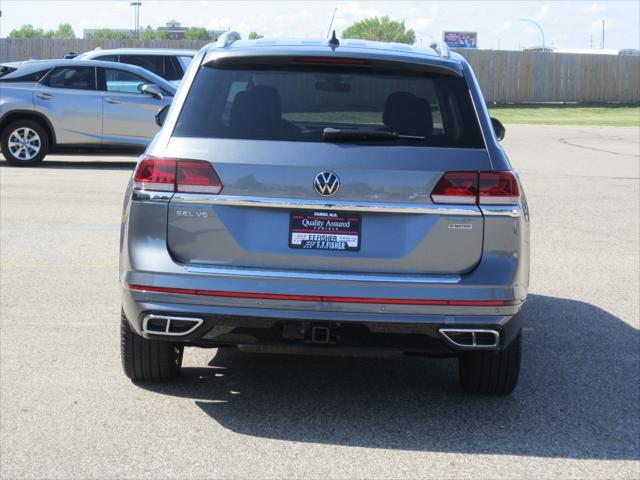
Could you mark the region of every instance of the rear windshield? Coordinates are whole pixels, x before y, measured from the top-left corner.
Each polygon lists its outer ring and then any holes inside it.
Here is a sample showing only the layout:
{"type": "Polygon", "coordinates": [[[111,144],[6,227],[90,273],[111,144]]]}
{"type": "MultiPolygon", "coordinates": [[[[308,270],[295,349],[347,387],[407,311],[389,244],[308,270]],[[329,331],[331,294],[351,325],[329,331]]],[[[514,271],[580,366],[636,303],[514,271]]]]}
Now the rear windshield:
{"type": "MultiPolygon", "coordinates": [[[[465,80],[459,77],[437,73],[404,74],[393,71],[321,66],[305,67],[255,67],[249,68],[201,68],[196,77],[180,114],[173,135],[179,137],[224,138],[324,142],[324,128],[330,128],[343,130],[392,132],[413,138],[401,138],[389,143],[458,148],[484,148],[483,141],[465,80]]],[[[355,137],[348,142],[369,142],[355,137]]]]}

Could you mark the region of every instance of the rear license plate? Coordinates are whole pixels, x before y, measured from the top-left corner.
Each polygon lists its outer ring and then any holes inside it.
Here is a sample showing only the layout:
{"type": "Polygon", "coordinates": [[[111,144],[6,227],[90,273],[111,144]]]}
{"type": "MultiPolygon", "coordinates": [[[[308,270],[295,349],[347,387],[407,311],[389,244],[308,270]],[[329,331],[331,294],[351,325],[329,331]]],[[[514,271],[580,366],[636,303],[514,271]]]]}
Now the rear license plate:
{"type": "Polygon", "coordinates": [[[290,213],[289,247],[293,248],[317,250],[348,251],[359,251],[361,236],[361,215],[348,212],[318,211],[294,211],[290,213]]]}

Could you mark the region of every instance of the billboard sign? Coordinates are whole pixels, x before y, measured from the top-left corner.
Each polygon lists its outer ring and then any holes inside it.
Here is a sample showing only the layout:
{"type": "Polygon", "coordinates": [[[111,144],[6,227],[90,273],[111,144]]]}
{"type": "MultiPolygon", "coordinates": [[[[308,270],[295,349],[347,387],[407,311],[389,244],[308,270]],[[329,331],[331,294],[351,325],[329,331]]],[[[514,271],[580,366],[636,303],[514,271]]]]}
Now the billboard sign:
{"type": "Polygon", "coordinates": [[[477,48],[477,32],[462,32],[445,31],[443,34],[443,41],[451,48],[477,48]]]}

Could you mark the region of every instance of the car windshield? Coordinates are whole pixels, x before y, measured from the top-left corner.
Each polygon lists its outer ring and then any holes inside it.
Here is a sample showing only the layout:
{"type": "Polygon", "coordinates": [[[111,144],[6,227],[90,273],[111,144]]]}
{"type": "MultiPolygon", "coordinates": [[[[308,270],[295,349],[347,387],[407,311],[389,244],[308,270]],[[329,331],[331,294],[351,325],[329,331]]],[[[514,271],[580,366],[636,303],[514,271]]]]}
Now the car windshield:
{"type": "Polygon", "coordinates": [[[317,66],[289,67],[214,68],[205,66],[198,73],[183,107],[174,131],[174,136],[323,142],[327,140],[364,143],[387,141],[396,145],[409,145],[463,148],[480,148],[484,146],[478,123],[465,80],[453,75],[423,72],[419,74],[368,69],[317,66]],[[361,130],[367,132],[393,132],[398,136],[347,134],[361,130]],[[341,135],[326,136],[324,132],[327,128],[341,130],[341,135]]]}

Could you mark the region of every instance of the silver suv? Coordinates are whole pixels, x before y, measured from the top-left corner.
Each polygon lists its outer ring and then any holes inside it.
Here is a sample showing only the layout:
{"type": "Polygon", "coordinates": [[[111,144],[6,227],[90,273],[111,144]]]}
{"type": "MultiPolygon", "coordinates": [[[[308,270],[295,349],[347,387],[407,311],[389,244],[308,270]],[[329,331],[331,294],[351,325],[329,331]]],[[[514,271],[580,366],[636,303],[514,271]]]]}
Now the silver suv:
{"type": "Polygon", "coordinates": [[[121,147],[146,147],[158,130],[154,117],[161,108],[170,104],[176,91],[175,86],[154,74],[139,67],[117,63],[82,60],[45,60],[3,65],[0,71],[0,142],[3,155],[10,164],[21,166],[31,166],[40,163],[49,151],[57,147],[79,147],[98,148],[121,147]]]}
{"type": "Polygon", "coordinates": [[[184,346],[236,347],[249,352],[331,353],[367,349],[459,359],[460,381],[467,392],[508,395],[516,386],[520,365],[522,332],[518,314],[527,296],[529,271],[529,216],[522,186],[497,141],[504,133],[503,126],[489,118],[478,84],[466,60],[442,46],[424,50],[405,45],[346,40],[286,42],[234,41],[228,36],[198,53],[165,120],[164,126],[139,161],[126,192],[120,247],[122,361],[125,373],[135,381],[164,381],[178,376],[184,346]]]}

